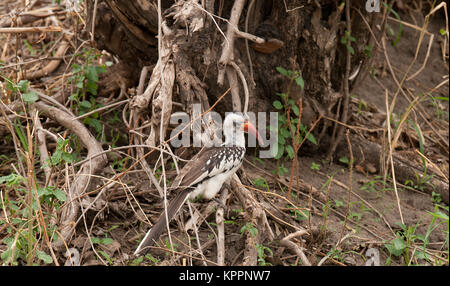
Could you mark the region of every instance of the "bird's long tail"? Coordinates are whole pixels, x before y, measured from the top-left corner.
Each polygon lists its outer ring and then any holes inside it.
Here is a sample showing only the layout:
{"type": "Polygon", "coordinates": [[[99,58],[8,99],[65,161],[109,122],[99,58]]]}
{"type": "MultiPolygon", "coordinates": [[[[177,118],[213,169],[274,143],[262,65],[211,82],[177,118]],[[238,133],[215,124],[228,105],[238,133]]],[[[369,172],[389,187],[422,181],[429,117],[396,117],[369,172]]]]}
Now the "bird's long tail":
{"type": "MultiPolygon", "coordinates": [[[[161,215],[158,220],[153,226],[146,234],[134,253],[136,255],[143,255],[147,253],[165,229],[167,224],[166,219],[166,215],[165,210],[161,215]]],[[[170,222],[175,215],[186,201],[191,190],[187,188],[180,191],[179,192],[176,197],[172,200],[167,208],[167,218],[170,222]]]]}

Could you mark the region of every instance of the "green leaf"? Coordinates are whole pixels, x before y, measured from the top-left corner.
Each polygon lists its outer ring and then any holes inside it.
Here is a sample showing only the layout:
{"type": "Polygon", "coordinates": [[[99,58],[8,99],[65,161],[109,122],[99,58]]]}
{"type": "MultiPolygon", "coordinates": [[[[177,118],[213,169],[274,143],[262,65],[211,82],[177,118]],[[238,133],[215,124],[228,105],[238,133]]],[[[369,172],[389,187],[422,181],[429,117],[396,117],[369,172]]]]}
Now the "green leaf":
{"type": "Polygon", "coordinates": [[[97,95],[97,91],[98,87],[97,83],[92,81],[88,81],[86,85],[86,87],[87,91],[93,95],[97,95]]]}
{"type": "Polygon", "coordinates": [[[20,80],[18,84],[17,82],[17,88],[22,92],[26,92],[28,88],[29,81],[27,80],[20,80]]]}
{"type": "Polygon", "coordinates": [[[336,207],[340,207],[344,205],[345,204],[341,201],[337,199],[334,199],[335,205],[336,207]]]}
{"type": "Polygon", "coordinates": [[[298,86],[300,86],[303,90],[304,88],[304,81],[302,77],[300,76],[296,78],[295,79],[295,80],[298,86]]]}
{"type": "Polygon", "coordinates": [[[373,45],[367,45],[364,50],[365,53],[368,58],[372,58],[372,51],[373,45]]]}
{"type": "Polygon", "coordinates": [[[101,238],[101,243],[105,245],[108,245],[113,243],[113,239],[111,238],[103,238],[102,240],[101,238]]]}
{"type": "Polygon", "coordinates": [[[61,161],[62,156],[62,152],[61,150],[57,150],[52,154],[51,158],[51,162],[53,166],[58,165],[61,161]]]}
{"type": "Polygon", "coordinates": [[[384,246],[387,248],[391,255],[398,256],[402,255],[406,246],[406,245],[403,239],[398,237],[394,239],[389,243],[384,246]]]}
{"type": "Polygon", "coordinates": [[[420,250],[416,250],[415,254],[413,255],[419,259],[429,259],[428,255],[425,252],[420,250]]]}
{"type": "Polygon", "coordinates": [[[97,73],[105,73],[107,72],[106,67],[105,65],[100,65],[95,67],[97,73]]]}
{"type": "Polygon", "coordinates": [[[75,86],[79,89],[82,89],[84,85],[84,76],[83,78],[79,78],[75,86]]]}
{"type": "Polygon", "coordinates": [[[100,238],[95,237],[91,237],[91,242],[94,244],[99,244],[100,242],[100,238]]]}
{"type": "Polygon", "coordinates": [[[102,125],[99,120],[92,118],[88,118],[90,117],[86,118],[82,121],[95,129],[97,133],[100,133],[102,130],[102,125]]]}
{"type": "Polygon", "coordinates": [[[395,253],[392,254],[399,256],[397,255],[399,255],[403,252],[406,247],[405,241],[401,238],[397,238],[393,240],[393,244],[395,253]]]}
{"type": "Polygon", "coordinates": [[[56,198],[57,199],[62,202],[65,202],[66,200],[66,195],[64,191],[59,189],[54,189],[52,193],[56,198]]]}
{"type": "Polygon", "coordinates": [[[2,184],[5,182],[6,182],[6,186],[9,187],[17,185],[21,184],[20,183],[25,181],[25,178],[21,176],[14,173],[8,174],[10,175],[0,177],[0,184],[2,184]]]}
{"type": "Polygon", "coordinates": [[[310,166],[311,170],[320,170],[320,165],[314,162],[312,162],[311,167],[310,166]]]}
{"type": "Polygon", "coordinates": [[[247,224],[243,226],[240,230],[241,235],[242,235],[247,231],[254,237],[256,237],[258,233],[258,232],[257,228],[250,222],[247,223],[247,224]]]}
{"type": "Polygon", "coordinates": [[[283,99],[286,99],[288,95],[285,93],[275,93],[283,99]]]}
{"type": "Polygon", "coordinates": [[[94,66],[88,66],[86,70],[86,76],[89,82],[94,82],[94,83],[98,82],[98,75],[97,68],[94,66]]]}
{"type": "Polygon", "coordinates": [[[448,102],[449,101],[449,97],[432,97],[437,100],[447,101],[448,102]]]}
{"type": "Polygon", "coordinates": [[[25,102],[29,103],[33,103],[39,99],[38,94],[34,91],[30,91],[22,94],[22,98],[25,102]]]}
{"type": "Polygon", "coordinates": [[[276,67],[276,70],[281,74],[285,76],[290,77],[291,73],[292,72],[288,71],[285,69],[281,67],[276,67]]]}
{"type": "Polygon", "coordinates": [[[266,180],[263,178],[259,177],[257,178],[256,178],[252,181],[253,185],[258,186],[256,187],[261,187],[265,188],[267,185],[266,180]]]}
{"type": "Polygon", "coordinates": [[[99,253],[103,255],[104,257],[108,262],[110,265],[112,262],[112,261],[110,257],[105,251],[101,250],[99,250],[99,253]]]}
{"type": "Polygon", "coordinates": [[[284,128],[280,128],[280,135],[284,137],[285,138],[289,138],[291,137],[291,133],[290,132],[287,128],[283,127],[284,128]]]}
{"type": "Polygon", "coordinates": [[[350,162],[348,158],[344,156],[344,157],[339,158],[339,162],[346,164],[350,164],[348,163],[350,162]]]}
{"type": "Polygon", "coordinates": [[[38,250],[37,249],[36,254],[37,258],[41,260],[46,264],[49,264],[53,262],[53,260],[51,256],[47,254],[44,251],[38,250]]]}
{"type": "MultiPolygon", "coordinates": [[[[300,115],[300,111],[296,105],[295,105],[293,106],[292,107],[292,111],[294,112],[295,116],[299,116],[300,115]]],[[[293,120],[291,120],[293,124],[296,124],[297,122],[293,120]]]]}
{"type": "Polygon", "coordinates": [[[285,148],[286,151],[288,155],[291,160],[294,158],[294,150],[292,146],[291,145],[287,145],[285,148]]]}
{"type": "Polygon", "coordinates": [[[61,158],[62,156],[62,160],[63,160],[67,163],[71,163],[73,162],[73,158],[72,154],[71,154],[67,152],[63,152],[61,158]]]}
{"type": "Polygon", "coordinates": [[[275,154],[274,159],[278,159],[277,160],[281,158],[284,152],[284,145],[282,145],[278,144],[278,151],[276,155],[275,154]]]}
{"type": "Polygon", "coordinates": [[[280,101],[276,100],[273,102],[273,105],[276,109],[281,110],[283,107],[283,105],[280,101]]]}
{"type": "Polygon", "coordinates": [[[89,109],[93,106],[92,105],[89,101],[85,100],[84,100],[80,102],[80,107],[87,109],[89,109]]]}
{"type": "Polygon", "coordinates": [[[316,139],[312,133],[309,133],[307,136],[307,140],[316,145],[317,145],[317,143],[316,139]]]}
{"type": "Polygon", "coordinates": [[[355,53],[355,52],[352,46],[348,45],[347,48],[352,55],[356,54],[355,53]]]}
{"type": "Polygon", "coordinates": [[[81,66],[77,64],[73,64],[72,67],[72,71],[73,73],[77,73],[81,71],[81,66]]]}

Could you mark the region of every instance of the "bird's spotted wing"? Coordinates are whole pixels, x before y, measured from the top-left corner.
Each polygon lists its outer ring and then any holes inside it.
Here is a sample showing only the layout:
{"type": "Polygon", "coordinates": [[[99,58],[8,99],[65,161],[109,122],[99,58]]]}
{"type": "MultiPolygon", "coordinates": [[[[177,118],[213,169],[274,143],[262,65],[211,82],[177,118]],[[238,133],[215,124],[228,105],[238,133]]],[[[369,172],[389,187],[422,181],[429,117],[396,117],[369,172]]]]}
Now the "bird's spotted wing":
{"type": "Polygon", "coordinates": [[[214,176],[218,174],[232,169],[240,164],[245,152],[245,148],[239,147],[211,147],[207,148],[204,148],[185,165],[180,174],[174,181],[173,187],[188,187],[196,185],[206,179],[214,176]]]}

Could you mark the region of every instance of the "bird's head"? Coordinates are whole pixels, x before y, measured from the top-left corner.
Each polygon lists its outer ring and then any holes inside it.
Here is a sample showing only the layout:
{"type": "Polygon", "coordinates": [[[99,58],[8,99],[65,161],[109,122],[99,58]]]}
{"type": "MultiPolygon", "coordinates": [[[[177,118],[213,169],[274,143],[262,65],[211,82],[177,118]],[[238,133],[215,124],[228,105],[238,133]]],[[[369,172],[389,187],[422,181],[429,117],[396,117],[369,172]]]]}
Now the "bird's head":
{"type": "Polygon", "coordinates": [[[264,145],[264,141],[253,124],[247,119],[243,116],[236,113],[232,113],[227,115],[224,122],[223,127],[225,136],[225,140],[228,141],[233,137],[232,133],[236,130],[236,132],[243,134],[245,132],[253,135],[258,141],[262,145],[264,145]]]}

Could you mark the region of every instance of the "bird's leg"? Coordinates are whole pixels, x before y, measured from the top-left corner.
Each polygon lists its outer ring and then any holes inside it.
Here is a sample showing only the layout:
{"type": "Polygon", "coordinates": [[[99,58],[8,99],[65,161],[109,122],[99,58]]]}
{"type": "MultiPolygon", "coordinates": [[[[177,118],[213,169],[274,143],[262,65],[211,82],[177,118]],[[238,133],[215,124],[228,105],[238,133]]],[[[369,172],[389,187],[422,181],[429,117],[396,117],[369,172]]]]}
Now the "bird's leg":
{"type": "Polygon", "coordinates": [[[212,200],[213,200],[219,204],[219,205],[225,209],[227,207],[221,200],[217,198],[213,198],[212,200]]]}
{"type": "MultiPolygon", "coordinates": [[[[213,198],[213,200],[219,204],[223,209],[224,207],[225,213],[228,213],[228,206],[225,205],[224,202],[223,202],[217,198],[213,198]]],[[[223,183],[222,188],[224,188],[228,190],[229,191],[231,191],[231,185],[226,183],[223,183]]]]}
{"type": "Polygon", "coordinates": [[[232,188],[231,190],[231,185],[230,184],[225,182],[226,183],[223,183],[222,187],[225,188],[230,192],[231,192],[232,188]]]}

